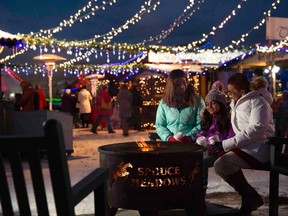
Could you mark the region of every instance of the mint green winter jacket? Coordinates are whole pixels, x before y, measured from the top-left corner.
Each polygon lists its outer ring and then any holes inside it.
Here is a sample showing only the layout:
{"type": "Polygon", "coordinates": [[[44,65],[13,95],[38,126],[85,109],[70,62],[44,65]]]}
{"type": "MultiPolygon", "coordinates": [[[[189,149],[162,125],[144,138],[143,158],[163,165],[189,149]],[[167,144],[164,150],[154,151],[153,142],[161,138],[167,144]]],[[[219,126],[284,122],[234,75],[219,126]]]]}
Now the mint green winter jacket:
{"type": "Polygon", "coordinates": [[[169,107],[161,100],[157,109],[156,117],[156,121],[155,125],[157,134],[159,135],[162,141],[167,141],[170,136],[172,136],[178,132],[182,132],[184,136],[191,136],[191,137],[195,136],[201,128],[201,118],[200,113],[202,108],[205,104],[202,98],[198,95],[197,102],[197,107],[187,107],[180,109],[169,107]]]}

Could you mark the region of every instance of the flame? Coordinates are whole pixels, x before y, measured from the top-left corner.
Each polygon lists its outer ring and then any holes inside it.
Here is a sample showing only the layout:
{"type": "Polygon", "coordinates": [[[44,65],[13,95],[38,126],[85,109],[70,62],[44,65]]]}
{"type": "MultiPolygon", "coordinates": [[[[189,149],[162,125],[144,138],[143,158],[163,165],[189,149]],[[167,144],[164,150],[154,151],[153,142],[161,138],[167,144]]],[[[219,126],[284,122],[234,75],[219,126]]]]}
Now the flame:
{"type": "Polygon", "coordinates": [[[141,150],[142,151],[146,152],[152,150],[154,149],[152,148],[144,141],[137,141],[136,143],[137,145],[141,150]]]}
{"type": "Polygon", "coordinates": [[[160,148],[160,143],[152,144],[148,144],[144,141],[136,141],[137,146],[142,150],[140,151],[146,152],[150,151],[154,151],[160,148]]]}

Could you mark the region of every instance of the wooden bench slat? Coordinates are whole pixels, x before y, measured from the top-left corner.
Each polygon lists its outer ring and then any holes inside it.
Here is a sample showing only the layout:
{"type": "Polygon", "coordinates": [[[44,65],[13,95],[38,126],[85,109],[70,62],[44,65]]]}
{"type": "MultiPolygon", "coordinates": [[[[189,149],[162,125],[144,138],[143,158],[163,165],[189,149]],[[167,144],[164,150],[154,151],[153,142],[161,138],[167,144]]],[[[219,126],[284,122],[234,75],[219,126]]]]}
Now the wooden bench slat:
{"type": "Polygon", "coordinates": [[[49,216],[49,212],[47,202],[44,180],[42,172],[41,161],[41,159],[38,151],[31,151],[27,153],[28,160],[31,171],[31,175],[33,183],[33,187],[35,195],[36,198],[37,196],[36,202],[38,213],[38,215],[49,216]]]}
{"type": "Polygon", "coordinates": [[[17,150],[7,152],[7,156],[11,166],[11,171],[12,173],[15,190],[17,196],[16,196],[19,208],[20,215],[27,215],[27,216],[31,215],[30,206],[29,202],[27,189],[25,180],[23,170],[22,164],[20,156],[20,152],[16,149],[17,150]],[[16,151],[16,153],[13,152],[16,151]]]}
{"type": "Polygon", "coordinates": [[[4,215],[14,215],[13,210],[11,198],[9,190],[7,178],[6,177],[6,173],[5,166],[2,153],[0,152],[0,190],[0,198],[2,206],[2,210],[4,215]]]}

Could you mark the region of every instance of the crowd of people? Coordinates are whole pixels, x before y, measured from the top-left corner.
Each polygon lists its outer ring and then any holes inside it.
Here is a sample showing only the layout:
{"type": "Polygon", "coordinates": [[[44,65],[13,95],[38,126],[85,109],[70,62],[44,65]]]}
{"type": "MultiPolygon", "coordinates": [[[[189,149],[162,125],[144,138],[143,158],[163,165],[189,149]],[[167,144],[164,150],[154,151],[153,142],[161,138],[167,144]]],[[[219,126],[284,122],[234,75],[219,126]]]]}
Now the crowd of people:
{"type": "Polygon", "coordinates": [[[22,90],[22,94],[17,97],[16,96],[15,105],[16,110],[20,111],[24,111],[41,110],[45,109],[46,105],[46,96],[44,92],[42,90],[39,84],[36,84],[35,87],[30,83],[26,81],[22,81],[20,84],[22,90]]]}
{"type": "Polygon", "coordinates": [[[91,132],[98,135],[97,130],[100,126],[101,128],[107,127],[108,133],[115,133],[115,130],[113,128],[114,119],[111,119],[112,114],[117,110],[117,119],[119,119],[119,124],[123,131],[123,136],[129,136],[129,128],[133,127],[134,130],[143,131],[141,124],[141,112],[143,103],[142,96],[139,90],[134,87],[130,90],[125,83],[121,85],[115,101],[114,102],[112,98],[109,93],[109,89],[108,85],[101,85],[94,102],[92,102],[92,98],[91,94],[87,89],[85,85],[79,91],[72,95],[70,89],[66,89],[62,96],[61,105],[60,111],[70,113],[73,117],[74,128],[89,128],[89,124],[91,123],[91,132]]]}

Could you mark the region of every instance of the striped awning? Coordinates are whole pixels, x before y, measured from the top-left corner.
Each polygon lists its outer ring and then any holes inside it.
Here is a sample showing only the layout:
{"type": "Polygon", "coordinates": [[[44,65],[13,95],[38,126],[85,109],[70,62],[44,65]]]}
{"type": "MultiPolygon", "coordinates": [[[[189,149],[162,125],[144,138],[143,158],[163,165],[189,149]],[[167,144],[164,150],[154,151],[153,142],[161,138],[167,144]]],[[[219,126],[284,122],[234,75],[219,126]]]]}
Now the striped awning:
{"type": "Polygon", "coordinates": [[[0,30],[0,46],[5,46],[12,47],[18,45],[16,44],[22,41],[22,38],[20,36],[16,35],[0,30]]]}

